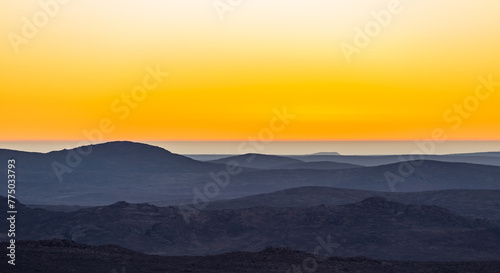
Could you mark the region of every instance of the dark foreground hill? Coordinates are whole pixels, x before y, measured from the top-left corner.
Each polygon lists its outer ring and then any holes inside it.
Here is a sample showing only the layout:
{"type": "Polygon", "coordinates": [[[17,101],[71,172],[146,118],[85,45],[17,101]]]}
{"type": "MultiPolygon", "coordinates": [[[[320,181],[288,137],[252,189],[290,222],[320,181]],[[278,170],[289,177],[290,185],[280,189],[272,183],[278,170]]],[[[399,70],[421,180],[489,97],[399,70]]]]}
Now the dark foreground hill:
{"type": "MultiPolygon", "coordinates": [[[[145,204],[131,204],[120,202],[109,206],[88,208],[73,212],[52,212],[39,209],[31,209],[18,204],[17,239],[38,240],[54,238],[67,239],[91,245],[114,244],[145,253],[167,255],[207,255],[238,251],[259,251],[270,245],[287,247],[311,253],[320,245],[327,246],[329,255],[338,256],[364,256],[378,259],[428,261],[500,260],[500,227],[483,220],[473,220],[459,216],[445,209],[433,206],[406,205],[389,201],[380,197],[373,197],[354,204],[333,207],[321,206],[301,208],[283,208],[261,207],[233,210],[203,210],[193,214],[176,207],[163,208],[145,204]]],[[[7,221],[1,221],[0,229],[8,230],[7,221]]]]}
{"type": "MultiPolygon", "coordinates": [[[[28,241],[18,242],[17,246],[16,267],[9,265],[5,262],[0,263],[0,272],[14,272],[27,273],[40,272],[63,273],[133,273],[144,272],[179,273],[183,272],[200,273],[286,273],[305,272],[328,273],[362,272],[379,273],[440,273],[444,272],[463,273],[498,273],[500,269],[500,261],[466,262],[404,262],[375,260],[361,257],[349,258],[326,257],[314,256],[310,254],[289,249],[269,247],[262,251],[253,253],[237,252],[211,256],[196,257],[192,256],[171,257],[147,255],[110,245],[96,247],[80,244],[67,240],[58,240],[54,239],[43,241],[28,241]]],[[[7,243],[0,243],[2,250],[7,247],[7,243]]]]}

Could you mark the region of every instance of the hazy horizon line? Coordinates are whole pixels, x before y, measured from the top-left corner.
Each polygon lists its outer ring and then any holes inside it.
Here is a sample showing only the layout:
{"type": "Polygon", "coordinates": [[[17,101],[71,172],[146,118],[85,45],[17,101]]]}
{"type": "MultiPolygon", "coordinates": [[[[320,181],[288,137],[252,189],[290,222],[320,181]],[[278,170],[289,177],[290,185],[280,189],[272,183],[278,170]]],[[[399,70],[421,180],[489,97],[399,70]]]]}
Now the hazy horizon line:
{"type": "Polygon", "coordinates": [[[140,141],[134,140],[78,141],[68,140],[64,141],[52,140],[43,140],[41,141],[0,141],[0,149],[6,149],[29,152],[39,152],[44,153],[76,148],[81,146],[118,141],[127,141],[147,144],[160,147],[177,154],[192,155],[233,155],[253,153],[280,155],[308,155],[318,153],[338,153],[342,155],[389,155],[412,154],[434,154],[438,155],[468,153],[500,152],[500,141],[493,141],[451,140],[439,143],[431,140],[418,140],[409,141],[405,140],[389,141],[286,141],[274,141],[266,143],[246,141],[140,141]]]}

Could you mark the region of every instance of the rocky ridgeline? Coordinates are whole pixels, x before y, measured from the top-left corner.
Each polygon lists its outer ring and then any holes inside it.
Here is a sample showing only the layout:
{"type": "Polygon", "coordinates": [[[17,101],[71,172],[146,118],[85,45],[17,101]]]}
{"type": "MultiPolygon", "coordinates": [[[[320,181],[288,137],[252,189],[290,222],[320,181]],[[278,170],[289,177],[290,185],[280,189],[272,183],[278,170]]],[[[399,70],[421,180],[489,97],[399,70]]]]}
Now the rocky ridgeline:
{"type": "MultiPolygon", "coordinates": [[[[428,260],[449,261],[500,260],[500,227],[489,221],[465,218],[437,206],[406,205],[379,197],[372,197],[357,203],[339,206],[322,206],[291,208],[263,207],[229,210],[205,210],[186,216],[187,212],[177,207],[159,207],[147,204],[130,204],[122,201],[109,206],[87,208],[72,212],[56,212],[23,207],[20,214],[17,238],[21,240],[40,240],[52,238],[68,239],[91,245],[112,244],[145,253],[170,256],[189,255],[211,255],[239,251],[260,251],[268,246],[287,247],[311,253],[323,242],[327,242],[329,255],[345,257],[364,256],[376,259],[424,261],[428,260]]],[[[0,223],[0,228],[7,223],[0,223]]]]}

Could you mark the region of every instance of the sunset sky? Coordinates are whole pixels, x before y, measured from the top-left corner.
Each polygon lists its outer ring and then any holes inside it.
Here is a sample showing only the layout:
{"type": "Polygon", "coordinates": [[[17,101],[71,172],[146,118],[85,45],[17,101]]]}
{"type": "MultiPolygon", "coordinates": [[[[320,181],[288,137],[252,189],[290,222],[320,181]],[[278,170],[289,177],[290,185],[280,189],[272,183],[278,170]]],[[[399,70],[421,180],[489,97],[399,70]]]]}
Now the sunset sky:
{"type": "Polygon", "coordinates": [[[346,59],[341,44],[355,46],[356,27],[362,29],[375,20],[372,14],[388,10],[391,0],[367,0],[244,0],[220,16],[210,0],[95,0],[55,2],[46,0],[38,1],[2,0],[0,4],[0,67],[0,141],[81,140],[86,138],[84,131],[94,132],[104,125],[103,140],[164,141],[239,141],[258,134],[267,128],[273,130],[273,140],[299,141],[390,140],[411,140],[429,138],[437,127],[443,129],[450,140],[500,140],[500,1],[484,0],[400,1],[399,12],[391,14],[391,20],[371,37],[367,45],[346,59]],[[295,117],[277,131],[270,125],[282,109],[295,117]],[[144,82],[153,88],[142,97],[127,104],[123,98],[144,87],[144,82]],[[169,74],[158,82],[150,71],[158,69],[169,74]],[[495,89],[484,87],[480,78],[496,81],[495,89]],[[59,3],[49,7],[50,15],[45,17],[46,10],[37,3],[59,3]],[[26,30],[33,21],[40,26],[34,34],[26,30]],[[462,114],[456,112],[453,104],[464,104],[462,114]]]}

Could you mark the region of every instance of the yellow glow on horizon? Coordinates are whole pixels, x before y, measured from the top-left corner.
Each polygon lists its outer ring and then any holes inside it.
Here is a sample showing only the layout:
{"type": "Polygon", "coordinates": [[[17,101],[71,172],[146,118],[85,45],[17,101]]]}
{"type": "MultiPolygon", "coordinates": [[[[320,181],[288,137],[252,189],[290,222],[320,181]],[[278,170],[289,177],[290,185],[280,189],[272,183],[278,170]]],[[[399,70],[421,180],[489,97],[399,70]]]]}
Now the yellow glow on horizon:
{"type": "Polygon", "coordinates": [[[370,13],[386,9],[391,0],[367,0],[353,1],[327,0],[307,1],[303,0],[243,1],[220,20],[210,1],[153,0],[67,1],[26,44],[19,44],[17,55],[8,37],[11,32],[22,36],[23,17],[31,19],[35,13],[44,10],[35,2],[8,0],[0,2],[0,32],[4,35],[0,47],[0,124],[1,128],[0,140],[77,140],[86,138],[81,131],[97,129],[102,119],[110,119],[115,130],[104,135],[104,139],[153,140],[244,140],[270,125],[274,109],[285,109],[297,116],[284,130],[276,134],[275,140],[410,140],[429,137],[434,128],[444,128],[452,140],[500,140],[500,117],[497,110],[500,100],[500,87],[464,118],[458,129],[452,129],[454,123],[442,119],[445,112],[475,93],[480,77],[492,76],[495,82],[500,82],[500,2],[487,0],[469,1],[400,1],[402,9],[380,33],[348,63],[340,48],[342,42],[353,44],[355,26],[361,28],[374,19],[370,13]],[[158,66],[170,75],[122,119],[119,112],[113,111],[112,104],[141,83],[147,72],[145,68],[158,66]]]}

